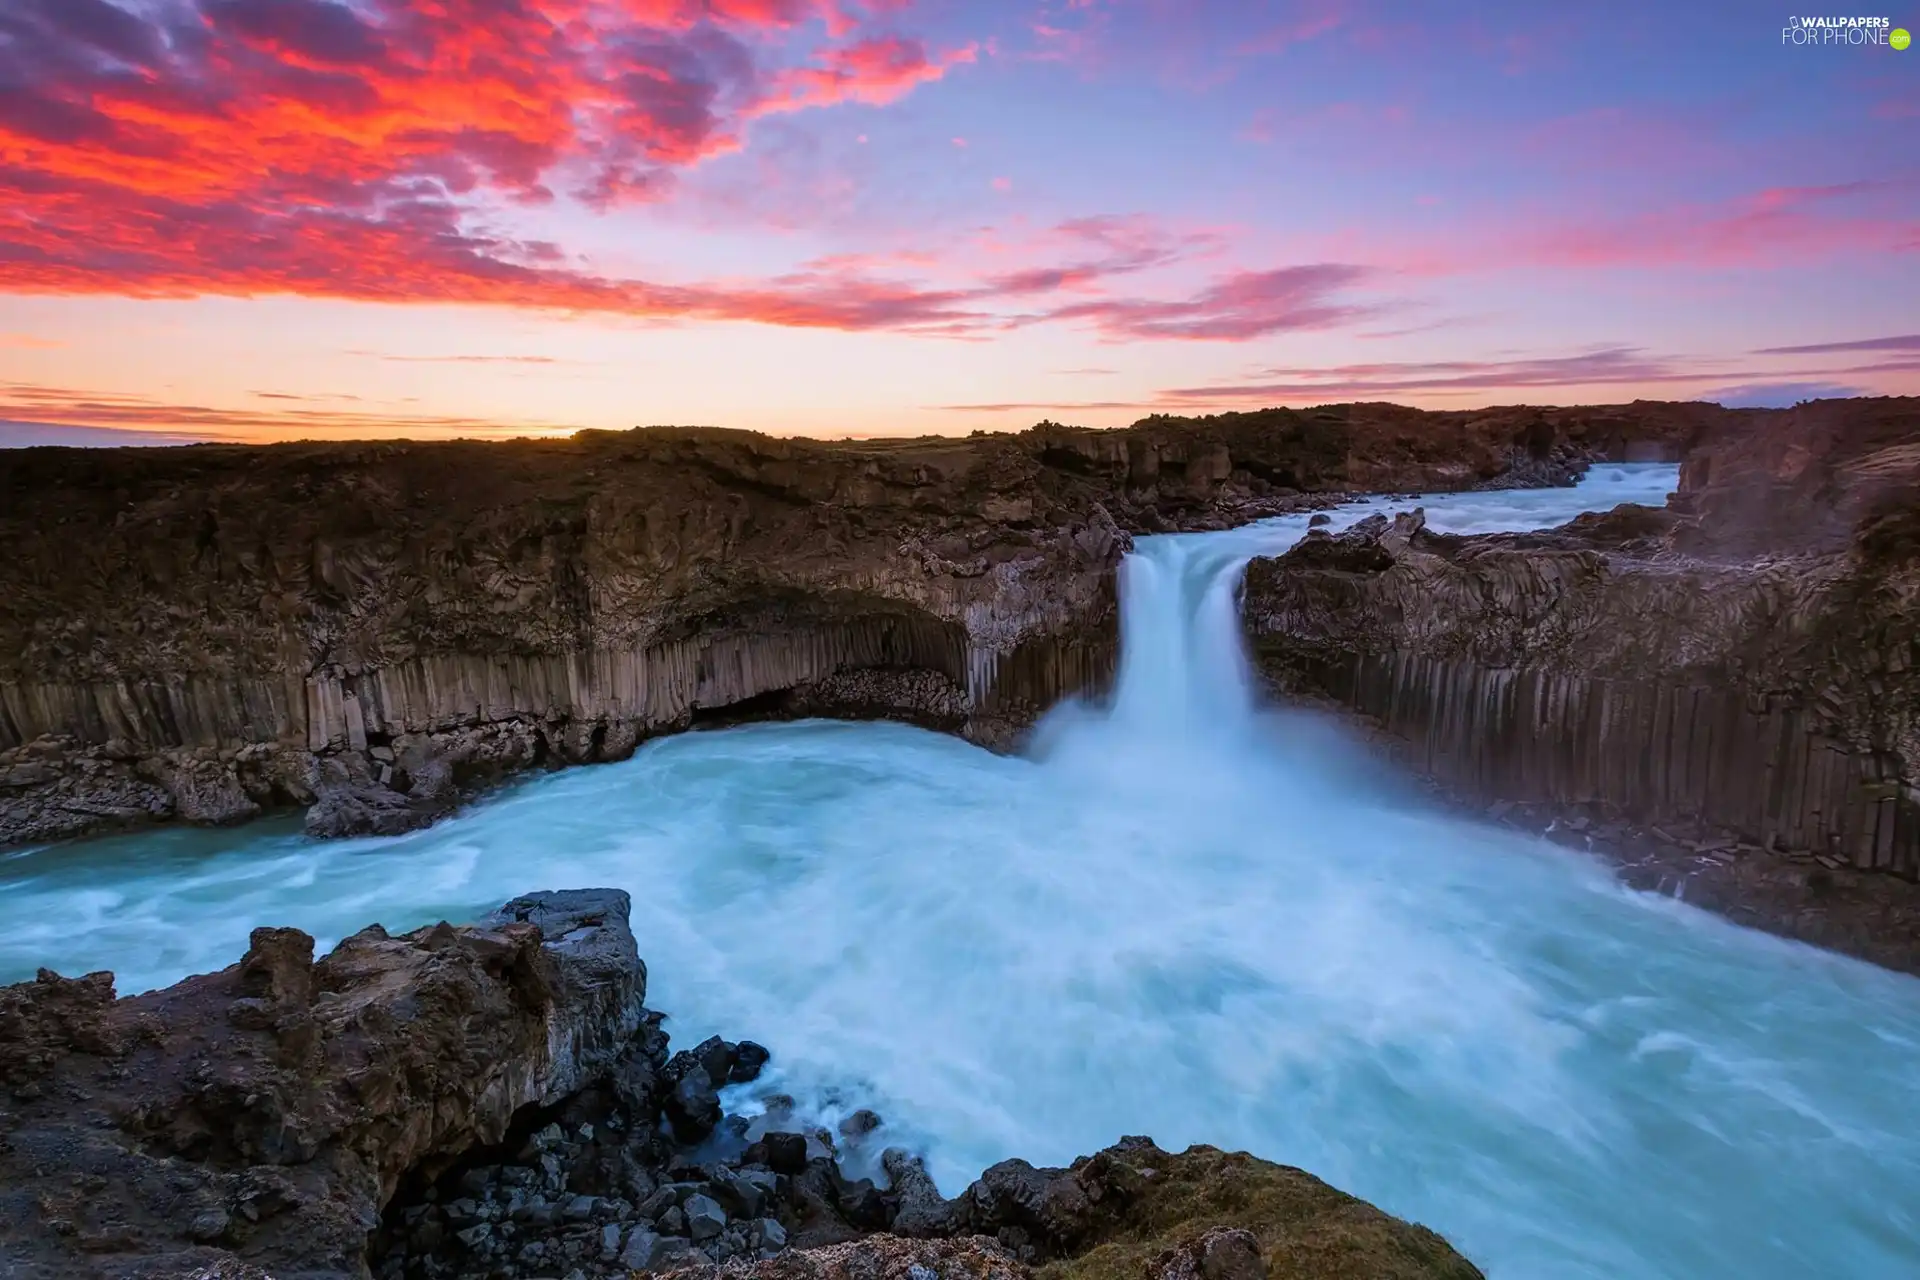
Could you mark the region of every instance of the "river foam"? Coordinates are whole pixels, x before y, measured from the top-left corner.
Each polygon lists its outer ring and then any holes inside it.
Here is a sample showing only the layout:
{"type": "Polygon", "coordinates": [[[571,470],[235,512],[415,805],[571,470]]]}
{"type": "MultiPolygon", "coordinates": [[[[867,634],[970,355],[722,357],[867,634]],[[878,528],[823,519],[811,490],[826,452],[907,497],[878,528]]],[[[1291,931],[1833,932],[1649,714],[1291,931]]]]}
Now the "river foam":
{"type": "MultiPolygon", "coordinates": [[[[281,822],[225,831],[168,830],[40,850],[0,862],[0,981],[48,964],[67,972],[110,966],[130,991],[231,962],[256,923],[298,924],[327,943],[374,919],[394,928],[471,915],[530,888],[613,884],[633,891],[635,929],[676,1040],[748,1034],[777,1052],[770,1082],[824,1117],[865,1104],[882,1112],[893,1141],[920,1147],[947,1193],[1001,1157],[1060,1163],[1131,1133],[1237,1148],[1289,1163],[1443,1232],[1496,1279],[1919,1276],[1920,982],[1734,926],[1670,900],[1625,890],[1584,855],[1434,811],[1326,721],[1258,706],[1240,652],[1233,591],[1243,559],[1300,537],[1302,516],[1223,534],[1146,539],[1123,568],[1124,664],[1112,704],[1059,707],[1020,757],[896,725],[811,722],[694,733],[651,743],[627,763],[565,771],[508,789],[455,819],[401,839],[312,843],[281,822]]],[[[1660,501],[1673,471],[1601,467],[1580,487],[1427,499],[1432,525],[1464,531],[1544,525],[1621,500],[1660,501]]],[[[1381,502],[1336,512],[1337,523],[1409,503],[1381,502]]]]}

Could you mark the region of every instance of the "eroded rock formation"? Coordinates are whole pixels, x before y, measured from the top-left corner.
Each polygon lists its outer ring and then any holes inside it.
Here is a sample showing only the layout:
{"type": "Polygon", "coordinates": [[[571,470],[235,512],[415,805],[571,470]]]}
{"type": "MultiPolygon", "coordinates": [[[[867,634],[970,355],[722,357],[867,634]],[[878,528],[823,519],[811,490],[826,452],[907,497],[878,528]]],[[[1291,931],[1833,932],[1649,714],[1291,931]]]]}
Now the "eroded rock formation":
{"type": "Polygon", "coordinates": [[[493,777],[530,766],[624,758],[644,738],[710,718],[820,714],[894,717],[1002,745],[1058,697],[1105,681],[1117,643],[1113,570],[1134,531],[1222,526],[1341,491],[1566,482],[1589,458],[1678,453],[1724,412],[1710,406],[1641,404],[1609,408],[1433,414],[1378,404],[1147,421],[1121,432],[1044,425],[1019,435],[874,443],[779,440],[739,432],[661,429],[542,442],[0,451],[0,769],[0,846],[158,819],[231,823],[276,806],[304,805],[315,834],[388,833],[423,824],[493,777]]]}
{"type": "Polygon", "coordinates": [[[792,1123],[792,1100],[764,1095],[757,1118],[723,1115],[719,1089],[754,1083],[769,1056],[761,1047],[716,1038],[670,1056],[660,1017],[642,1009],[646,975],[628,928],[624,893],[592,890],[528,895],[470,927],[433,926],[396,938],[372,926],[315,962],[312,939],[291,929],[259,929],[240,964],[148,995],[115,1001],[110,973],[69,980],[50,973],[0,992],[0,1271],[18,1280],[201,1276],[204,1280],[458,1280],[690,1271],[772,1280],[961,1280],[1151,1275],[1159,1280],[1476,1280],[1481,1274],[1432,1232],[1394,1219],[1300,1171],[1201,1146],[1175,1156],[1138,1137],[1058,1170],[1007,1160],[947,1201],[907,1151],[885,1150],[886,1188],[847,1174],[839,1159],[883,1141],[881,1118],[857,1111],[833,1134],[792,1123]]]}
{"type": "Polygon", "coordinates": [[[398,938],[370,926],[315,962],[311,937],[291,929],[258,928],[239,964],[148,995],[115,1000],[111,973],[69,979],[43,970],[35,981],[0,990],[0,1083],[8,1092],[0,1118],[0,1259],[17,1279],[186,1274],[231,1252],[282,1275],[364,1275],[368,1233],[404,1176],[442,1168],[474,1146],[499,1141],[523,1108],[558,1102],[612,1071],[640,1028],[646,976],[628,927],[626,894],[600,890],[532,896],[471,927],[434,926],[398,938]]]}
{"type": "Polygon", "coordinates": [[[1366,715],[1406,742],[1414,766],[1483,800],[1589,804],[1668,834],[1695,823],[1694,848],[1798,853],[1814,891],[1774,893],[1762,923],[1910,967],[1920,964],[1920,906],[1899,895],[1862,906],[1873,918],[1839,924],[1832,887],[1853,885],[1856,870],[1920,879],[1920,401],[1887,399],[1817,403],[1716,428],[1686,458],[1679,493],[1666,509],[1622,507],[1543,534],[1454,537],[1432,534],[1415,515],[1376,520],[1336,537],[1318,532],[1287,555],[1248,566],[1244,618],[1260,669],[1284,692],[1320,695],[1366,715]]]}

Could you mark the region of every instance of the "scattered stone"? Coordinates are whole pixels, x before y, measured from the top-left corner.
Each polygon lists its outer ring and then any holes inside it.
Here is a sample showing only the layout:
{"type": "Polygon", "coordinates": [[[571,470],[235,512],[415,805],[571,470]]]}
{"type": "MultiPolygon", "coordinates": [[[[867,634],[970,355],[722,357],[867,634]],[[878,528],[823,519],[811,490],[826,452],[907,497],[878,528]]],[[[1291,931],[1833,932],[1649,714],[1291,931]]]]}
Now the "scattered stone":
{"type": "Polygon", "coordinates": [[[806,1166],[808,1157],[806,1136],[800,1134],[781,1132],[770,1132],[760,1139],[765,1151],[765,1162],[775,1173],[791,1175],[800,1173],[806,1166]]]}
{"type": "Polygon", "coordinates": [[[874,1111],[866,1109],[860,1109],[843,1119],[838,1127],[842,1136],[852,1139],[858,1139],[881,1127],[883,1121],[874,1111]]]}
{"type": "Polygon", "coordinates": [[[1267,1268],[1261,1257],[1258,1241],[1252,1233],[1243,1229],[1215,1228],[1179,1247],[1163,1252],[1151,1267],[1154,1280],[1267,1280],[1267,1268]]]}
{"type": "Polygon", "coordinates": [[[716,1087],[728,1081],[736,1059],[736,1047],[718,1036],[712,1036],[694,1048],[691,1055],[704,1069],[709,1079],[716,1087]]]}
{"type": "Polygon", "coordinates": [[[214,1243],[223,1238],[229,1230],[231,1219],[229,1214],[224,1210],[215,1208],[207,1210],[196,1215],[189,1226],[189,1234],[193,1240],[202,1243],[214,1243]]]}
{"type": "Polygon", "coordinates": [[[730,1075],[731,1083],[747,1083],[756,1080],[771,1057],[770,1051],[758,1044],[750,1041],[742,1041],[737,1045],[730,1075]]]}
{"type": "Polygon", "coordinates": [[[492,1223],[480,1222],[456,1233],[456,1239],[470,1250],[477,1250],[482,1243],[490,1239],[493,1231],[492,1223]]]}
{"type": "Polygon", "coordinates": [[[701,1242],[715,1238],[725,1229],[728,1220],[725,1213],[713,1199],[703,1194],[697,1194],[690,1197],[682,1208],[686,1218],[688,1231],[694,1242],[701,1242]]]}
{"type": "Polygon", "coordinates": [[[697,1143],[708,1136],[718,1126],[723,1114],[713,1082],[703,1067],[696,1066],[680,1078],[668,1100],[666,1110],[676,1138],[683,1143],[697,1143]]]}

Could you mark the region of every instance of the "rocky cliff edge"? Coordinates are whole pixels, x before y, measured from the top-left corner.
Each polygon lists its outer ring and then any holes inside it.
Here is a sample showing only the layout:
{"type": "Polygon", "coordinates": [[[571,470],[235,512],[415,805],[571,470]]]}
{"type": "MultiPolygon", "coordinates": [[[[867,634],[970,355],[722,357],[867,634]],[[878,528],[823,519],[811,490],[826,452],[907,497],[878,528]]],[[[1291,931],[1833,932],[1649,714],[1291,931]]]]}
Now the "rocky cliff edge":
{"type": "Polygon", "coordinates": [[[1454,537],[1432,533],[1416,513],[1375,519],[1336,537],[1318,532],[1285,556],[1253,561],[1246,574],[1244,620],[1259,667],[1279,692],[1331,700],[1387,730],[1413,766],[1511,820],[1514,805],[1532,806],[1564,836],[1588,845],[1607,827],[1648,881],[1730,911],[1738,918],[1909,969],[1920,969],[1920,897],[1876,878],[1920,879],[1920,399],[1815,402],[1709,431],[1684,460],[1679,491],[1664,509],[1625,506],[1542,533],[1454,537]]]}

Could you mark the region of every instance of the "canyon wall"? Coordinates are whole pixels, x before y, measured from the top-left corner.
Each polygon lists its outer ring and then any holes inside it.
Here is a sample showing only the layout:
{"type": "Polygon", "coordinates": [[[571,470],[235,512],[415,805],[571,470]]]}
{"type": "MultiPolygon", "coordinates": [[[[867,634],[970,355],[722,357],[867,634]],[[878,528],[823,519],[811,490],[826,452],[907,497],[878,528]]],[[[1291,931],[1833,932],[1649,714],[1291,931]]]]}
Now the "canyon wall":
{"type": "Polygon", "coordinates": [[[1593,457],[1676,456],[1729,413],[1709,406],[1642,404],[1577,410],[1506,409],[1436,415],[1379,404],[1145,421],[1121,432],[1044,425],[1017,435],[826,443],[695,428],[586,433],[560,440],[0,451],[0,845],[160,819],[226,823],[287,804],[306,806],[314,833],[397,832],[430,820],[477,786],[516,768],[622,758],[646,737],[708,720],[801,715],[890,716],[1002,746],[1058,698],[1104,684],[1118,643],[1113,571],[1135,531],[1219,527],[1359,489],[1423,490],[1566,481],[1593,457]]]}
{"type": "Polygon", "coordinates": [[[1245,586],[1245,621],[1259,668],[1280,691],[1333,699],[1403,740],[1417,769],[1482,799],[1600,805],[1642,822],[1703,822],[1766,848],[1816,851],[1832,864],[1920,879],[1920,453],[1920,400],[1888,399],[1819,403],[1719,425],[1703,435],[1684,462],[1679,492],[1665,510],[1625,506],[1540,535],[1437,536],[1407,513],[1332,537],[1320,533],[1284,556],[1250,564],[1245,586]]]}

